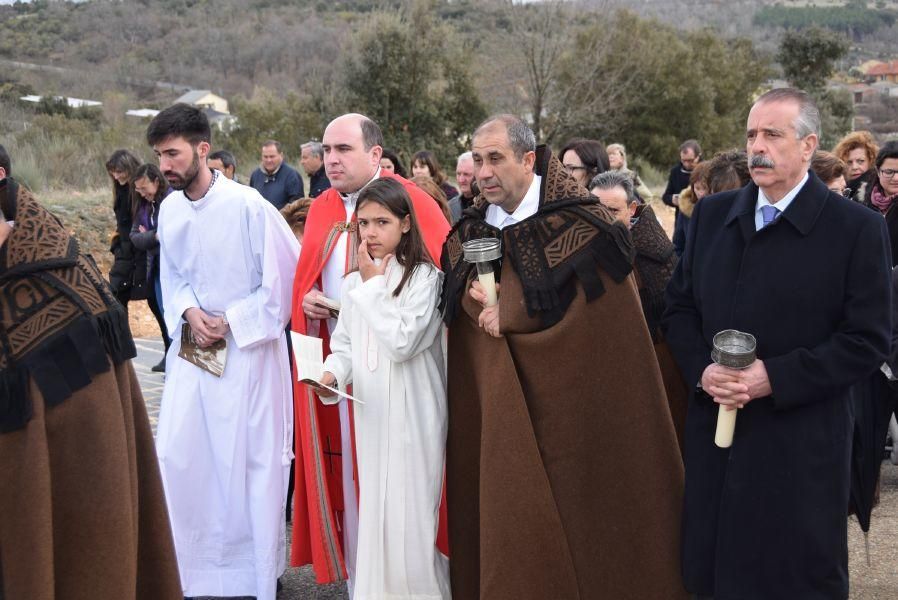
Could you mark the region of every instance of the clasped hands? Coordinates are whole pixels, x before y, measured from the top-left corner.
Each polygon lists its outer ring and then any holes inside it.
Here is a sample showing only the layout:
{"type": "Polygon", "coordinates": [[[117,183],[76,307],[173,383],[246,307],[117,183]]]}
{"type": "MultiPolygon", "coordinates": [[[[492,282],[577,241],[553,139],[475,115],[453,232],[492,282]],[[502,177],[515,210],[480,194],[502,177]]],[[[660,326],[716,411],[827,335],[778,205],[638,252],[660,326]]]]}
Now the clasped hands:
{"type": "Polygon", "coordinates": [[[190,325],[195,341],[200,348],[205,348],[209,347],[226,336],[230,328],[224,316],[214,316],[197,307],[190,307],[184,313],[184,318],[190,325]]]}
{"type": "Polygon", "coordinates": [[[704,370],[701,380],[702,387],[706,393],[712,396],[715,402],[726,407],[730,410],[743,407],[754,399],[769,396],[772,391],[766,368],[762,360],[757,360],[745,369],[739,370],[712,363],[704,370]]]}
{"type": "MultiPolygon", "coordinates": [[[[483,307],[478,318],[478,325],[484,329],[490,335],[497,338],[504,336],[500,333],[499,316],[499,305],[486,306],[487,296],[478,280],[474,280],[469,290],[469,296],[483,307]]],[[[500,290],[500,284],[496,283],[497,294],[500,290]]]]}

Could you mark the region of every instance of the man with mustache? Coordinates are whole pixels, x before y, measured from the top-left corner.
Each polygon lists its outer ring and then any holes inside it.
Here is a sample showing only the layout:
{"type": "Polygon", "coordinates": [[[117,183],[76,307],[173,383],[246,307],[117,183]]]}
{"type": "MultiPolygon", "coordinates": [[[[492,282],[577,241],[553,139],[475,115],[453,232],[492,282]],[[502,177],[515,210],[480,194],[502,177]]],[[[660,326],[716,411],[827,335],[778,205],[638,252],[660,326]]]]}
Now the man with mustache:
{"type": "Polygon", "coordinates": [[[678,571],[679,520],[683,475],[681,460],[659,370],[631,271],[635,251],[626,228],[569,174],[546,146],[537,147],[533,132],[518,116],[497,114],[476,128],[472,142],[474,173],[480,192],[446,241],[443,254],[445,318],[448,324],[449,406],[447,469],[452,596],[457,600],[686,599],[678,571]],[[483,238],[500,238],[502,249],[496,275],[500,280],[497,303],[489,306],[473,265],[463,260],[463,243],[483,238]]]}
{"type": "Polygon", "coordinates": [[[746,148],[753,181],[743,188],[706,197],[694,209],[687,246],[667,290],[666,337],[691,393],[685,432],[686,491],[683,518],[683,577],[688,591],[717,600],[843,600],[848,597],[847,523],[852,419],[850,387],[878,369],[887,356],[890,342],[890,248],[883,218],[831,191],[808,169],[820,136],[820,115],[812,99],[804,91],[789,88],[772,90],[759,98],[748,115],[746,148]],[[712,336],[725,329],[737,329],[757,337],[757,360],[745,370],[735,370],[711,363],[712,336]],[[719,449],[714,442],[719,405],[738,412],[732,447],[719,449]]]}
{"type": "MultiPolygon", "coordinates": [[[[325,356],[329,353],[328,340],[337,320],[326,307],[329,301],[339,301],[343,277],[354,268],[359,241],[356,232],[355,208],[359,192],[372,181],[381,177],[393,177],[402,183],[411,198],[425,244],[435,264],[439,264],[441,246],[450,227],[435,201],[414,184],[381,168],[380,163],[384,143],[383,134],[376,123],[364,115],[351,113],[336,118],[327,125],[322,138],[325,172],[332,186],[314,200],[306,219],[301,257],[296,269],[291,324],[293,331],[322,338],[325,356]]],[[[352,579],[358,518],[356,490],[354,479],[351,407],[345,401],[326,407],[319,402],[312,389],[294,381],[295,412],[297,424],[294,508],[291,562],[294,567],[312,563],[319,583],[352,579]]]]}
{"type": "Polygon", "coordinates": [[[290,297],[299,244],[279,212],[254,189],[234,182],[206,165],[212,136],[206,116],[194,107],[179,103],[160,112],[148,126],[147,139],[158,157],[160,168],[173,189],[159,213],[161,283],[166,324],[173,342],[170,348],[157,437],[157,451],[166,493],[185,596],[253,596],[261,600],[275,600],[277,580],[286,567],[284,515],[291,454],[292,421],[290,375],[285,333],[290,311],[290,297]],[[224,371],[217,375],[179,357],[183,346],[205,348],[224,345],[224,371]]]}

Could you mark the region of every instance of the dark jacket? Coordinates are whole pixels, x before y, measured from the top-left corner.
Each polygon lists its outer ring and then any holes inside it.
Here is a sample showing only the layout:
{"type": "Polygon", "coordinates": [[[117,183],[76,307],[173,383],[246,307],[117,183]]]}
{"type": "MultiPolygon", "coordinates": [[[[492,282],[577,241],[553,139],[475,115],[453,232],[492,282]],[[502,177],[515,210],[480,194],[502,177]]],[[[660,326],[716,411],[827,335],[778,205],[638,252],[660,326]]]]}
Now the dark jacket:
{"type": "Polygon", "coordinates": [[[141,200],[130,233],[130,238],[133,245],[136,259],[135,281],[141,273],[149,286],[154,285],[155,279],[159,277],[159,257],[160,247],[156,234],[158,223],[158,216],[161,205],[161,201],[157,203],[141,200]],[[139,231],[140,226],[145,228],[144,232],[139,231]]]}
{"type": "Polygon", "coordinates": [[[113,207],[116,223],[116,232],[113,237],[110,249],[113,255],[113,264],[109,274],[110,287],[118,294],[129,291],[133,286],[136,263],[130,236],[133,220],[130,186],[114,183],[114,203],[113,207]]]}
{"type": "Polygon", "coordinates": [[[310,184],[309,197],[315,198],[323,192],[330,188],[331,186],[330,182],[326,175],[324,166],[322,165],[315,173],[310,176],[310,184]]]}
{"type": "Polygon", "coordinates": [[[686,482],[683,530],[683,577],[688,590],[720,600],[844,600],[848,595],[847,515],[852,422],[849,387],[877,370],[888,354],[891,331],[891,299],[888,239],[884,221],[871,212],[831,191],[812,173],[794,201],[773,224],[755,233],[756,184],[703,199],[694,209],[685,252],[667,289],[666,337],[691,392],[686,428],[686,482]],[[694,389],[710,359],[712,336],[730,327],[753,334],[758,340],[757,356],[764,362],[774,394],[752,401],[739,411],[732,448],[719,449],[713,443],[718,407],[708,395],[694,389]]]}
{"type": "Polygon", "coordinates": [[[653,342],[658,340],[661,321],[665,306],[664,295],[666,287],[675,267],[677,260],[672,244],[650,205],[641,205],[637,214],[638,218],[630,229],[636,251],[634,265],[642,307],[653,342]]]}
{"type": "MultiPolygon", "coordinates": [[[[884,216],[889,236],[892,262],[892,266],[898,265],[898,208],[894,202],[887,210],[886,213],[882,213],[873,203],[871,198],[874,187],[879,185],[875,171],[873,171],[873,177],[868,177],[857,186],[857,194],[856,199],[864,205],[872,210],[877,214],[884,216]]],[[[863,175],[854,181],[864,179],[863,175]]]]}
{"type": "Polygon", "coordinates": [[[251,175],[249,185],[259,191],[261,195],[279,210],[288,203],[304,196],[304,183],[298,172],[284,161],[274,175],[269,175],[260,168],[255,169],[251,175]]]}
{"type": "Polygon", "coordinates": [[[678,195],[691,184],[689,182],[692,171],[686,171],[681,162],[678,164],[671,168],[666,189],[662,195],[662,201],[667,205],[675,208],[675,212],[674,231],[672,239],[677,256],[681,256],[685,246],[686,232],[688,228],[689,219],[682,214],[678,206],[673,203],[673,196],[678,195]]]}

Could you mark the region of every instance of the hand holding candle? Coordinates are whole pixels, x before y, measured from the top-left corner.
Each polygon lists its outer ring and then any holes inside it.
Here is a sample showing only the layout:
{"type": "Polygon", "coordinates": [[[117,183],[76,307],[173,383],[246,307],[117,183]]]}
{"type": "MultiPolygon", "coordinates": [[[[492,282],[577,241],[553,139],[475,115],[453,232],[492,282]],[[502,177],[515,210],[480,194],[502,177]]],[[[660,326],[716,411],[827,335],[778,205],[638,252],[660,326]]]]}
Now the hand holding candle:
{"type": "MultiPolygon", "coordinates": [[[[755,362],[756,354],[756,340],[752,335],[734,330],[724,330],[715,335],[713,339],[712,360],[718,365],[732,369],[745,369],[749,367],[755,362]]],[[[737,411],[721,403],[719,407],[715,443],[718,447],[727,448],[732,445],[736,419],[737,411]]]]}
{"type": "Polygon", "coordinates": [[[486,297],[484,305],[488,307],[496,305],[498,301],[497,289],[494,272],[493,262],[501,257],[501,243],[499,239],[493,238],[481,238],[463,243],[464,258],[466,262],[475,264],[478,272],[478,280],[486,297]]]}

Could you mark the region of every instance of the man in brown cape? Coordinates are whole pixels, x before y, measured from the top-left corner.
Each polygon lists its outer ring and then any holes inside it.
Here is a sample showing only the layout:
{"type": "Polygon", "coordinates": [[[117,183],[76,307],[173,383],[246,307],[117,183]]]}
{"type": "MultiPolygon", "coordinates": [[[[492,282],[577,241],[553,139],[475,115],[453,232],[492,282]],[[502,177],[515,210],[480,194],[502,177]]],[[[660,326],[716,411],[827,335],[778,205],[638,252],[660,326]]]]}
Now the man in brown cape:
{"type": "Polygon", "coordinates": [[[443,253],[445,315],[449,326],[449,425],[447,467],[452,589],[455,600],[685,599],[679,572],[679,528],[683,470],[658,368],[631,272],[634,247],[625,228],[562,168],[546,147],[536,148],[533,132],[515,116],[501,115],[488,119],[475,132],[472,145],[476,178],[482,193],[449,235],[443,253]],[[483,289],[475,282],[476,270],[463,260],[462,243],[485,236],[502,239],[499,304],[485,309],[483,289]]]}
{"type": "Polygon", "coordinates": [[[136,355],[123,307],[116,301],[92,260],[84,255],[59,221],[41,206],[27,190],[8,177],[10,166],[7,152],[0,146],[0,417],[0,598],[53,600],[112,599],[162,600],[181,599],[182,595],[152,435],[140,390],[129,359],[136,355]]]}

